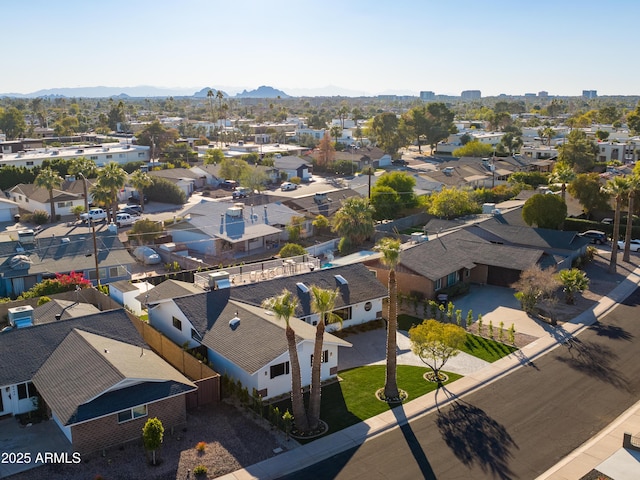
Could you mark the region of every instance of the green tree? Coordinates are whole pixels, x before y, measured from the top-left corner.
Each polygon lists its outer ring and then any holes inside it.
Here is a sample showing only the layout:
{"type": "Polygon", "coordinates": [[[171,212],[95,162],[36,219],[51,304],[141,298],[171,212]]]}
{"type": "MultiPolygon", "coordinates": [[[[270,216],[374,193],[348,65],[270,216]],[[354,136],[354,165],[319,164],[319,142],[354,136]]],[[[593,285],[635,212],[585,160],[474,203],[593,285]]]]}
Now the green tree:
{"type": "Polygon", "coordinates": [[[405,172],[399,171],[395,171],[386,173],[380,177],[376,183],[376,187],[382,187],[386,186],[392,188],[398,195],[404,208],[411,208],[417,206],[417,199],[414,192],[414,188],[416,183],[415,178],[405,172]]]}
{"type": "Polygon", "coordinates": [[[375,184],[371,190],[371,204],[374,209],[374,218],[377,220],[392,219],[397,217],[400,213],[403,207],[401,199],[397,192],[392,188],[388,186],[380,185],[375,184]]]}
{"type": "Polygon", "coordinates": [[[600,179],[597,173],[585,173],[583,174],[577,174],[575,179],[569,184],[568,189],[569,193],[580,202],[588,218],[590,218],[593,211],[601,209],[609,209],[609,195],[601,187],[600,179]]]}
{"type": "Polygon", "coordinates": [[[595,143],[588,138],[583,130],[574,129],[567,135],[566,142],[558,147],[558,160],[571,166],[577,173],[587,172],[591,171],[595,162],[598,149],[595,143]]]}
{"type": "Polygon", "coordinates": [[[339,294],[338,289],[325,289],[311,284],[311,310],[318,315],[314,347],[314,352],[312,360],[311,385],[309,399],[309,406],[308,417],[310,430],[315,431],[318,427],[320,418],[321,396],[321,367],[323,359],[323,344],[325,328],[326,325],[336,323],[342,323],[342,318],[333,313],[335,306],[336,300],[339,294]]]}
{"type": "Polygon", "coordinates": [[[137,244],[141,245],[151,243],[163,233],[163,228],[162,223],[146,218],[135,222],[132,227],[127,233],[129,240],[135,240],[137,244]]]}
{"type": "Polygon", "coordinates": [[[451,323],[442,323],[433,319],[428,319],[417,325],[412,326],[409,331],[409,336],[412,346],[412,350],[428,367],[432,369],[434,377],[439,384],[443,380],[440,372],[448,360],[458,354],[466,341],[466,333],[463,328],[451,323]]]}
{"type": "Polygon", "coordinates": [[[623,256],[623,261],[628,262],[630,261],[630,244],[632,233],[632,227],[634,207],[636,192],[640,187],[640,177],[635,173],[626,178],[629,184],[628,203],[627,220],[625,234],[625,244],[623,256]]]}
{"type": "Polygon", "coordinates": [[[141,199],[140,204],[143,214],[144,212],[144,197],[145,195],[144,190],[151,186],[153,183],[151,176],[147,173],[141,170],[137,170],[129,177],[129,181],[132,186],[137,190],[138,194],[138,198],[141,199]]]}
{"type": "Polygon", "coordinates": [[[351,197],[345,201],[342,207],[335,214],[333,220],[333,231],[342,237],[347,238],[350,246],[357,246],[361,244],[375,233],[373,215],[374,213],[373,208],[366,199],[355,197],[351,197]]]}
{"type": "Polygon", "coordinates": [[[0,128],[6,135],[8,140],[12,140],[21,137],[27,129],[23,113],[15,107],[10,107],[5,111],[0,108],[0,128]]]}
{"type": "Polygon", "coordinates": [[[127,179],[127,174],[116,162],[111,162],[104,167],[98,174],[97,183],[99,186],[109,191],[110,193],[112,211],[111,218],[114,222],[118,208],[118,192],[125,186],[127,179]]]}
{"type": "Polygon", "coordinates": [[[53,194],[54,189],[60,188],[63,180],[58,174],[50,168],[43,168],[35,179],[35,185],[48,191],[50,204],[50,222],[55,223],[56,219],[55,204],[53,194]]]}
{"type": "Polygon", "coordinates": [[[290,319],[294,315],[298,305],[298,300],[291,292],[285,289],[280,295],[266,299],[263,303],[263,307],[273,312],[276,318],[285,322],[285,330],[291,369],[291,398],[293,414],[296,427],[299,432],[305,432],[309,430],[309,424],[304,406],[302,389],[301,372],[297,348],[297,343],[295,332],[291,326],[290,319]]]}
{"type": "Polygon", "coordinates": [[[204,165],[212,164],[214,165],[221,164],[225,158],[224,153],[221,149],[207,149],[204,156],[204,165]]]}
{"type": "Polygon", "coordinates": [[[397,383],[397,358],[396,354],[397,348],[397,291],[396,268],[398,264],[400,256],[400,240],[394,239],[386,236],[377,243],[377,248],[382,252],[382,263],[389,267],[388,288],[389,296],[387,326],[386,359],[386,376],[384,390],[384,396],[387,401],[400,401],[400,396],[397,383]]]}
{"type": "Polygon", "coordinates": [[[320,233],[326,231],[330,226],[330,222],[329,222],[328,218],[321,214],[318,214],[312,222],[313,227],[320,233]]]}
{"type": "Polygon", "coordinates": [[[561,183],[561,194],[562,200],[566,202],[566,192],[567,184],[574,180],[576,176],[575,172],[571,166],[563,162],[557,162],[554,166],[553,170],[549,179],[549,183],[561,183]]]}
{"type": "Polygon", "coordinates": [[[604,124],[608,124],[610,125],[620,119],[621,113],[615,105],[606,105],[608,106],[601,107],[598,112],[597,119],[599,123],[604,124]]]}
{"type": "Polygon", "coordinates": [[[303,246],[296,243],[286,243],[281,249],[278,254],[281,258],[285,258],[295,256],[303,255],[307,253],[303,246]]]}
{"type": "Polygon", "coordinates": [[[457,130],[453,122],[454,118],[454,114],[443,102],[432,102],[427,105],[426,110],[427,127],[424,134],[427,142],[432,152],[435,150],[437,143],[447,138],[450,133],[455,133],[457,130]]]}
{"type": "Polygon", "coordinates": [[[330,128],[330,133],[333,138],[334,138],[334,141],[337,145],[338,141],[338,137],[339,139],[342,135],[342,129],[339,125],[335,125],[330,128]]]}
{"type": "Polygon", "coordinates": [[[239,181],[244,174],[250,170],[250,168],[246,161],[236,158],[224,158],[220,164],[220,177],[229,180],[234,180],[239,181]]]}
{"type": "Polygon", "coordinates": [[[395,113],[386,112],[375,116],[372,121],[371,128],[376,138],[376,142],[381,149],[392,156],[395,156],[400,148],[404,145],[404,141],[400,133],[400,122],[395,113]]]}
{"type": "Polygon", "coordinates": [[[494,148],[489,144],[483,143],[476,139],[474,139],[463,146],[453,151],[453,155],[456,157],[486,157],[492,154],[494,148]]]}
{"type": "Polygon", "coordinates": [[[609,273],[615,274],[617,269],[617,263],[618,245],[620,226],[620,212],[623,198],[629,195],[630,185],[626,178],[619,176],[617,176],[608,181],[603,190],[614,198],[615,202],[615,207],[613,233],[610,262],[609,267],[609,273]]]}
{"type": "Polygon", "coordinates": [[[444,188],[442,191],[433,193],[430,198],[430,204],[428,209],[428,213],[437,217],[452,218],[474,213],[479,213],[481,209],[473,200],[469,191],[465,190],[459,190],[455,188],[444,188]]]}
{"type": "Polygon", "coordinates": [[[156,466],[156,452],[160,447],[163,441],[164,428],[161,421],[157,418],[149,418],[146,422],[142,430],[143,434],[143,440],[144,446],[147,451],[151,451],[152,455],[152,464],[156,466]]]}
{"type": "Polygon", "coordinates": [[[185,204],[186,196],[183,190],[175,184],[164,178],[152,176],[152,184],[146,190],[146,195],[150,201],[157,201],[179,205],[185,204]]]}
{"type": "Polygon", "coordinates": [[[634,134],[639,135],[640,133],[640,101],[636,106],[635,110],[627,115],[627,124],[634,134]]]}
{"type": "Polygon", "coordinates": [[[95,183],[91,188],[91,194],[93,201],[94,205],[100,206],[108,210],[108,206],[110,205],[111,201],[111,191],[105,187],[95,183]]]}
{"type": "Polygon", "coordinates": [[[244,170],[240,178],[240,184],[245,187],[249,189],[251,192],[255,191],[260,192],[264,190],[270,179],[266,173],[262,170],[254,168],[250,168],[244,170]]]}
{"type": "Polygon", "coordinates": [[[506,132],[501,138],[497,148],[499,152],[503,151],[512,156],[515,152],[519,152],[521,147],[523,146],[523,142],[522,137],[512,132],[506,132]]]}
{"type": "Polygon", "coordinates": [[[538,132],[539,137],[543,139],[547,139],[546,140],[547,147],[551,145],[551,140],[556,136],[557,132],[552,127],[548,126],[539,129],[538,132]]]}
{"type": "Polygon", "coordinates": [[[555,195],[547,194],[536,194],[529,198],[525,203],[523,207],[522,214],[524,221],[529,225],[535,225],[540,228],[555,229],[559,229],[567,216],[567,205],[562,199],[555,195]]]}
{"type": "Polygon", "coordinates": [[[565,300],[567,304],[575,304],[575,292],[582,292],[588,288],[589,280],[585,272],[576,268],[566,269],[560,271],[558,275],[565,294],[565,300]]]}
{"type": "Polygon", "coordinates": [[[137,138],[138,144],[151,147],[151,159],[157,159],[168,146],[173,144],[179,136],[177,129],[169,129],[165,127],[157,120],[154,121],[137,134],[137,138]]]}
{"type": "Polygon", "coordinates": [[[117,104],[112,106],[108,114],[108,125],[110,129],[114,131],[118,129],[118,123],[123,124],[126,120],[126,115],[124,103],[121,99],[117,104]]]}

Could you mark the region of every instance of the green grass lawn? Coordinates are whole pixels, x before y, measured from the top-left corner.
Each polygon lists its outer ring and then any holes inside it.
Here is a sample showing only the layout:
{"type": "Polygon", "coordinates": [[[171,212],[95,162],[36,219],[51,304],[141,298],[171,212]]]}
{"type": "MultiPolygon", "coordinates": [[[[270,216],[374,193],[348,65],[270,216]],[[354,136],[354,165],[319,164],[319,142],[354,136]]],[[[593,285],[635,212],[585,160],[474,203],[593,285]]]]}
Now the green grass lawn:
{"type": "MultiPolygon", "coordinates": [[[[374,391],[384,386],[386,365],[374,365],[359,367],[338,373],[342,381],[327,385],[322,387],[321,417],[329,426],[329,434],[338,431],[384,412],[390,409],[388,404],[377,399],[374,391]]],[[[436,389],[437,384],[426,381],[423,377],[424,373],[431,370],[429,368],[403,365],[397,365],[397,375],[399,388],[408,392],[410,401],[436,389]]],[[[290,400],[277,403],[280,411],[291,410],[290,400]]],[[[446,373],[449,377],[449,383],[463,377],[453,373],[446,373]]],[[[308,399],[305,394],[305,404],[308,399]]]]}
{"type": "MultiPolygon", "coordinates": [[[[465,344],[460,350],[488,362],[493,362],[502,358],[517,350],[517,348],[486,338],[467,333],[467,338],[465,344]]],[[[421,323],[423,319],[405,314],[400,314],[398,317],[398,329],[408,331],[412,325],[421,323]]]]}

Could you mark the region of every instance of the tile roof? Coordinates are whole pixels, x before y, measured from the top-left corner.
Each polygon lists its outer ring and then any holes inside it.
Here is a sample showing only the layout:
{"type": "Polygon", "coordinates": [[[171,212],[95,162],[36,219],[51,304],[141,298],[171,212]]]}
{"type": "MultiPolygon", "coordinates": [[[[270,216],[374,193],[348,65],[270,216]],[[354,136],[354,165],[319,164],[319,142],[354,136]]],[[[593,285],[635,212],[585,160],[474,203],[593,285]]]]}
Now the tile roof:
{"type": "Polygon", "coordinates": [[[81,422],[126,408],[161,399],[165,395],[143,401],[138,397],[127,392],[128,401],[122,405],[113,405],[113,402],[98,399],[109,390],[116,389],[128,380],[138,383],[157,382],[166,384],[162,389],[154,389],[156,394],[169,390],[175,393],[196,389],[195,385],[151,350],[91,333],[75,328],[65,338],[33,377],[33,383],[60,420],[65,425],[81,422]]]}
{"type": "MultiPolygon", "coordinates": [[[[229,298],[230,289],[222,289],[180,298],[174,300],[176,304],[202,336],[202,344],[237,365],[251,375],[288,350],[285,332],[285,323],[271,315],[261,308],[234,301],[229,298]],[[229,321],[236,317],[241,320],[236,329],[230,328],[229,321]]],[[[297,344],[303,340],[314,341],[316,328],[296,318],[290,318],[290,324],[296,333],[297,344]]],[[[333,343],[348,347],[350,344],[326,332],[324,338],[325,343],[333,343]]]]}
{"type": "Polygon", "coordinates": [[[143,304],[154,304],[166,300],[201,292],[202,290],[191,283],[171,279],[167,279],[152,289],[135,297],[136,300],[143,304]]]}
{"type": "Polygon", "coordinates": [[[317,270],[312,272],[269,280],[231,288],[231,298],[240,301],[253,305],[258,306],[266,299],[280,294],[286,288],[298,297],[298,307],[295,313],[296,317],[305,317],[312,314],[311,310],[310,293],[302,293],[296,284],[300,282],[308,286],[315,285],[320,287],[333,289],[339,287],[339,294],[336,300],[336,308],[347,306],[379,298],[384,298],[388,296],[387,289],[366,266],[361,263],[356,263],[351,265],[317,270]],[[339,285],[334,275],[341,275],[348,281],[346,285],[339,285]]]}
{"type": "Polygon", "coordinates": [[[69,333],[75,328],[142,347],[147,346],[123,309],[118,309],[78,318],[42,324],[20,329],[11,330],[0,334],[0,356],[3,360],[3,367],[0,371],[0,385],[10,385],[30,380],[37,371],[69,333]]]}

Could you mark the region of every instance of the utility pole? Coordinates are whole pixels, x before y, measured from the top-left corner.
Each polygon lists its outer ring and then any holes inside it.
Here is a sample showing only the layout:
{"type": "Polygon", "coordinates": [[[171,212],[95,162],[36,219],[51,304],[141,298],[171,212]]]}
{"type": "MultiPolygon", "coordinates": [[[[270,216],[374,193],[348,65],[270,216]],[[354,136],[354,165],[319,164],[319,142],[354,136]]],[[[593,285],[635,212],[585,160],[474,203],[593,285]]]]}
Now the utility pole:
{"type": "Polygon", "coordinates": [[[98,288],[100,285],[100,281],[99,264],[97,244],[95,228],[95,224],[93,220],[94,219],[89,218],[88,221],[91,223],[93,240],[94,253],[95,267],[97,284],[98,288]]]}

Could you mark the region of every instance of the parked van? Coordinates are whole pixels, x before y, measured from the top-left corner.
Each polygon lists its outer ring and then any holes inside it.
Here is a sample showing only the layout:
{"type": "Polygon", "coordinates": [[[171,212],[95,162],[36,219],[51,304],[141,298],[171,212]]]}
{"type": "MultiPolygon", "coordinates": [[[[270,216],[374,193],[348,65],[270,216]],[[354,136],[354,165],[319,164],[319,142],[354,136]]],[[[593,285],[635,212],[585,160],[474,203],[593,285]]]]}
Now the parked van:
{"type": "Polygon", "coordinates": [[[132,225],[137,219],[137,217],[135,217],[127,213],[118,213],[116,216],[116,224],[120,229],[120,227],[132,225]]]}

